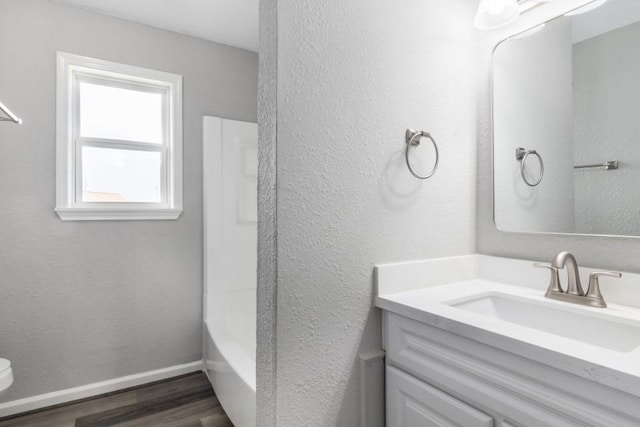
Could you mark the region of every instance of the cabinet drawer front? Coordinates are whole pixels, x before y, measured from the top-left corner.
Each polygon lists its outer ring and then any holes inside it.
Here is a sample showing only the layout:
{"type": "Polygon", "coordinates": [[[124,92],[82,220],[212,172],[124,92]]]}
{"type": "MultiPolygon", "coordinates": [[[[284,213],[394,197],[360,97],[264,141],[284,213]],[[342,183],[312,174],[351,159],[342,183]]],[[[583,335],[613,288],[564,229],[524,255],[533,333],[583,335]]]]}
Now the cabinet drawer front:
{"type": "Polygon", "coordinates": [[[490,427],[494,425],[493,418],[441,391],[415,378],[396,368],[387,366],[387,426],[393,427],[490,427]]]}

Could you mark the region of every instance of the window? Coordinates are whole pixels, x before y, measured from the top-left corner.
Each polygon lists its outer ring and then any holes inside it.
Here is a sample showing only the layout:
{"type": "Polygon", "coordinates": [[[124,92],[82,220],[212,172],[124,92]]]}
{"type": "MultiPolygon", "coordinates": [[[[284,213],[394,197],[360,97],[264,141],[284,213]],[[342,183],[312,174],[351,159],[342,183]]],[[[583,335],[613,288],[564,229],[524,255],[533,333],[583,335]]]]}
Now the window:
{"type": "Polygon", "coordinates": [[[57,121],[57,202],[56,211],[62,220],[121,220],[144,219],[176,219],[182,211],[182,125],[181,76],[173,74],[58,52],[57,121]]]}

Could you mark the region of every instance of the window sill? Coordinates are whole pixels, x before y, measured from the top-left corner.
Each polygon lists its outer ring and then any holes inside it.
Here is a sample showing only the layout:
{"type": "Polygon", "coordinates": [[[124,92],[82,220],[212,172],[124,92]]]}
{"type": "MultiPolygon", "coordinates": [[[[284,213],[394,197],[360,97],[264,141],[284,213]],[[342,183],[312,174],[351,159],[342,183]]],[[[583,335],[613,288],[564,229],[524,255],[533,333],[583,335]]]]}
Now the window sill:
{"type": "Polygon", "coordinates": [[[55,208],[55,211],[62,221],[101,221],[124,220],[176,220],[182,214],[182,209],[130,209],[78,208],[55,208]]]}

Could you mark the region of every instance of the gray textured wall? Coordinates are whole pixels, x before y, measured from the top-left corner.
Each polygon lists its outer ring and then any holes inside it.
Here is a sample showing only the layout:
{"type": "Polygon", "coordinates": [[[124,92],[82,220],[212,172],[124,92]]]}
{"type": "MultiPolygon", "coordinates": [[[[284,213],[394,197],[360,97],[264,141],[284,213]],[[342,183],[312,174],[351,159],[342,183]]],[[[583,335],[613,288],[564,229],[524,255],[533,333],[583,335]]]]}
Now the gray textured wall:
{"type": "Polygon", "coordinates": [[[0,124],[0,193],[2,197],[0,243],[0,357],[11,359],[17,380],[9,393],[1,398],[6,401],[201,359],[202,253],[202,172],[201,159],[203,114],[250,121],[256,121],[257,54],[42,0],[0,0],[0,99],[24,119],[24,125],[0,124]],[[178,221],[96,222],[61,222],[53,211],[55,194],[55,51],[58,50],[181,74],[184,78],[184,213],[178,221]]]}
{"type": "MultiPolygon", "coordinates": [[[[475,249],[475,43],[471,36],[475,3],[464,0],[353,1],[329,0],[323,2],[297,0],[277,3],[277,422],[278,426],[358,426],[360,394],[357,361],[358,353],[381,348],[380,312],[372,307],[374,264],[472,253],[475,249]],[[407,126],[431,131],[442,147],[440,169],[431,181],[421,182],[411,176],[403,163],[404,133],[407,126]]],[[[258,372],[271,367],[260,357],[258,372]]]]}
{"type": "Polygon", "coordinates": [[[640,74],[640,59],[636,53],[640,37],[640,23],[636,23],[581,42],[573,46],[574,80],[574,151],[576,164],[602,163],[611,160],[620,160],[621,168],[615,171],[587,170],[576,171],[575,190],[576,231],[583,233],[640,235],[640,195],[636,192],[640,181],[640,152],[637,145],[637,138],[640,133],[638,100],[640,96],[640,86],[637,79],[640,74]]]}
{"type": "Polygon", "coordinates": [[[256,417],[259,427],[276,426],[276,338],[277,264],[276,251],[277,246],[276,235],[277,229],[276,206],[276,168],[277,94],[277,0],[261,0],[260,5],[260,44],[259,67],[258,110],[259,152],[258,219],[257,335],[256,370],[257,413],[256,417]]]}
{"type": "MultiPolygon", "coordinates": [[[[478,189],[478,252],[485,254],[548,261],[559,251],[566,250],[573,252],[582,265],[610,269],[617,269],[640,273],[640,263],[636,262],[640,254],[640,239],[636,238],[542,234],[504,233],[497,230],[492,221],[493,200],[492,196],[491,153],[491,137],[490,75],[492,50],[497,41],[517,30],[516,25],[504,30],[482,37],[483,42],[479,49],[480,55],[477,75],[478,97],[478,172],[479,176],[478,189]]],[[[519,21],[519,27],[524,28],[542,22],[585,3],[585,0],[558,0],[529,13],[519,21]]]]}

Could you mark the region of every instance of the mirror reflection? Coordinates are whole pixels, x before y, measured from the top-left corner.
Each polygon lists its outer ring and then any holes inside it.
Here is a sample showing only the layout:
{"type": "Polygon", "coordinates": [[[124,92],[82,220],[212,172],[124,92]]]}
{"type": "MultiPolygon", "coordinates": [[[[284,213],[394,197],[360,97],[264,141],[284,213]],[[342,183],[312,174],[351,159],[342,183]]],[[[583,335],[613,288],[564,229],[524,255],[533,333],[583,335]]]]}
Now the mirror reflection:
{"type": "Polygon", "coordinates": [[[528,232],[549,232],[640,236],[640,77],[640,0],[611,0],[592,10],[578,10],[505,40],[496,49],[493,62],[494,154],[494,216],[497,227],[505,231],[528,232]]]}

